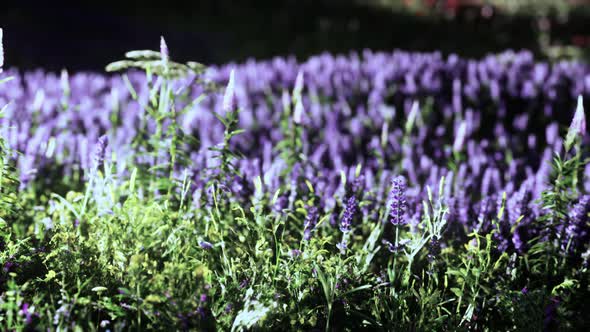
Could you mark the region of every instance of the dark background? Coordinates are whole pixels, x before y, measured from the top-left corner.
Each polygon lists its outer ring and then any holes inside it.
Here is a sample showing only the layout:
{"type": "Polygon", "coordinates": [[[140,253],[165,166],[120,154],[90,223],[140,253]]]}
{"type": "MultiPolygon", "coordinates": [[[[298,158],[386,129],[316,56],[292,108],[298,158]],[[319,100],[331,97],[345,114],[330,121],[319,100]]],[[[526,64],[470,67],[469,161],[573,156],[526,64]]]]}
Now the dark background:
{"type": "MultiPolygon", "coordinates": [[[[531,15],[506,15],[496,12],[490,19],[479,16],[481,8],[470,4],[460,7],[454,19],[389,10],[347,0],[267,0],[153,1],[149,0],[139,1],[35,1],[19,0],[0,5],[0,27],[4,28],[6,64],[24,69],[31,69],[41,67],[51,70],[66,68],[74,70],[101,70],[110,62],[122,58],[125,51],[136,49],[158,49],[160,35],[165,36],[174,60],[192,60],[210,64],[244,60],[251,57],[261,59],[279,55],[294,55],[301,59],[325,51],[341,53],[368,48],[376,50],[392,50],[396,48],[423,51],[439,50],[446,54],[453,52],[463,55],[476,57],[506,49],[529,49],[539,56],[543,54],[538,42],[538,17],[531,15]]],[[[590,33],[588,16],[574,14],[565,23],[551,17],[551,40],[559,44],[566,44],[577,38],[583,42],[590,33]]]]}

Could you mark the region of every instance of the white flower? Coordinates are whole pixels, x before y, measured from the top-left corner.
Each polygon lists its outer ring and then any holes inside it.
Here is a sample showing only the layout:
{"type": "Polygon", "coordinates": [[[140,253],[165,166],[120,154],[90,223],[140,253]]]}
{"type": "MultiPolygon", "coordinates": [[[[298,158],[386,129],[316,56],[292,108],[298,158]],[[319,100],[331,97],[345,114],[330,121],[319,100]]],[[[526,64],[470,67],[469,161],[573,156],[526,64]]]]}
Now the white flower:
{"type": "Polygon", "coordinates": [[[454,142],[453,147],[453,151],[456,152],[460,152],[462,149],[464,145],[466,139],[467,131],[467,125],[465,121],[463,121],[459,126],[454,142]]]}
{"type": "Polygon", "coordinates": [[[304,81],[303,72],[300,70],[297,75],[293,91],[293,98],[297,99],[301,99],[301,94],[303,89],[304,83],[304,81]]]}
{"type": "Polygon", "coordinates": [[[583,102],[583,97],[580,95],[578,98],[577,106],[572,122],[570,126],[566,137],[565,146],[566,150],[569,150],[577,137],[586,135],[586,122],[584,109],[583,102]]]}
{"type": "Polygon", "coordinates": [[[293,121],[297,124],[301,124],[302,118],[304,111],[303,102],[302,104],[301,98],[299,98],[296,103],[293,116],[293,121]]]}
{"type": "Polygon", "coordinates": [[[235,72],[233,68],[230,73],[229,81],[224,94],[222,107],[224,112],[231,112],[235,110],[236,109],[235,90],[235,72]]]}
{"type": "Polygon", "coordinates": [[[163,36],[161,36],[160,43],[160,52],[162,61],[165,65],[168,62],[169,58],[169,52],[168,47],[163,36]]]}

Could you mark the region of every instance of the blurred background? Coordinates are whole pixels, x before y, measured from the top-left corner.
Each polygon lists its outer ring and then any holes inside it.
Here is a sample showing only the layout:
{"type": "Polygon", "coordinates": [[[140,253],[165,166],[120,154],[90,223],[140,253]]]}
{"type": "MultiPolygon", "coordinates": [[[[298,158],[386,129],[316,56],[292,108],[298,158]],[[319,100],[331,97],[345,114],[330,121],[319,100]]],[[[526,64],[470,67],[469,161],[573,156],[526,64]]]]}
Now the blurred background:
{"type": "Polygon", "coordinates": [[[293,55],[300,59],[325,51],[340,53],[363,49],[384,50],[402,49],[421,51],[437,51],[475,57],[507,49],[529,49],[538,57],[552,60],[566,58],[589,59],[590,33],[590,0],[220,0],[166,1],[140,0],[68,1],[36,1],[20,0],[2,4],[0,10],[0,26],[5,28],[6,65],[29,69],[41,67],[52,70],[67,68],[73,70],[102,70],[107,63],[122,58],[125,51],[136,49],[157,49],[160,34],[166,38],[175,60],[192,60],[210,64],[293,55]]]}

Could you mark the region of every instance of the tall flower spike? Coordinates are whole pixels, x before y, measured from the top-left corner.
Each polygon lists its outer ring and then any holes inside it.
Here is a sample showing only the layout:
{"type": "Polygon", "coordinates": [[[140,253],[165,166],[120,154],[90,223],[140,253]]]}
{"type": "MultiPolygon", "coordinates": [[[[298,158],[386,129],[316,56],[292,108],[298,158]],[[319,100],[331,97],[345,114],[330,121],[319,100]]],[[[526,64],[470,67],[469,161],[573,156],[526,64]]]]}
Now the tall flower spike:
{"type": "Polygon", "coordinates": [[[463,121],[459,126],[454,142],[453,147],[453,151],[456,152],[460,152],[463,148],[466,139],[467,125],[465,121],[463,121]]]}
{"type": "Polygon", "coordinates": [[[234,111],[236,108],[235,85],[235,72],[233,68],[230,73],[228,84],[225,91],[222,107],[224,112],[228,113],[234,111]]]}
{"type": "Polygon", "coordinates": [[[357,209],[357,201],[355,196],[351,195],[347,202],[340,226],[340,230],[344,233],[350,232],[353,218],[356,213],[357,209]]]}
{"type": "Polygon", "coordinates": [[[392,180],[392,186],[391,199],[392,197],[390,208],[391,223],[396,226],[401,226],[406,224],[405,213],[407,209],[406,192],[406,182],[404,176],[398,176],[392,180]]]}
{"type": "Polygon", "coordinates": [[[293,93],[293,98],[297,100],[297,99],[301,99],[301,94],[303,89],[304,83],[304,81],[303,72],[300,70],[297,75],[294,86],[293,93]]]}
{"type": "Polygon", "coordinates": [[[160,43],[160,52],[162,61],[164,64],[168,62],[169,58],[169,52],[168,47],[165,40],[163,36],[161,36],[160,43]]]}
{"type": "Polygon", "coordinates": [[[104,135],[99,138],[99,139],[95,147],[94,155],[93,158],[94,166],[94,170],[97,171],[102,167],[104,162],[106,150],[108,143],[108,136],[104,135]]]}
{"type": "Polygon", "coordinates": [[[583,98],[580,94],[577,101],[577,106],[572,122],[570,126],[566,137],[565,146],[566,150],[569,150],[577,137],[585,135],[586,131],[586,121],[583,103],[583,98]]]}
{"type": "Polygon", "coordinates": [[[308,210],[308,213],[304,223],[304,235],[303,239],[308,242],[311,238],[312,232],[314,229],[317,223],[318,219],[318,210],[315,206],[311,206],[308,210]]]}
{"type": "Polygon", "coordinates": [[[301,100],[301,98],[300,98],[298,99],[297,99],[293,115],[293,120],[295,124],[301,124],[302,120],[302,116],[304,112],[304,109],[303,104],[301,100]]]}

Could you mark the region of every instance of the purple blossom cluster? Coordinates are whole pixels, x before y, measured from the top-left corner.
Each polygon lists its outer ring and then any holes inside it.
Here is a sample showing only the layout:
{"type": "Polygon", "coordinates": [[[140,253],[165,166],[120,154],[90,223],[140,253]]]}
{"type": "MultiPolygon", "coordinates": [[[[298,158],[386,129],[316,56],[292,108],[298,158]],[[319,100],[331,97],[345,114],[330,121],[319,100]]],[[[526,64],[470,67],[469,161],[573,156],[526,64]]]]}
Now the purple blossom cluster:
{"type": "MultiPolygon", "coordinates": [[[[362,198],[362,218],[376,218],[376,211],[386,205],[392,176],[401,173],[406,181],[394,180],[391,222],[397,224],[414,223],[422,211],[427,187],[436,188],[442,176],[446,179],[444,194],[449,207],[448,228],[460,235],[474,229],[488,231],[499,228],[495,234],[503,249],[524,250],[526,241],[538,235],[534,221],[543,213],[536,202],[546,187],[553,152],[563,150],[562,129],[571,123],[578,94],[590,98],[590,67],[572,62],[547,63],[535,61],[529,52],[507,52],[488,56],[480,60],[466,59],[453,55],[445,57],[438,53],[378,52],[366,51],[347,55],[317,55],[300,64],[293,57],[208,68],[203,78],[229,88],[210,95],[199,103],[190,103],[206,90],[201,85],[188,85],[194,77],[173,81],[173,91],[183,91],[184,97],[176,102],[176,108],[188,107],[187,111],[178,113],[177,123],[185,134],[195,137],[199,144],[182,143],[179,147],[190,159],[191,192],[196,208],[207,203],[207,170],[215,169],[219,162],[211,148],[223,142],[224,128],[212,111],[223,114],[239,107],[239,127],[246,130],[230,142],[230,148],[244,156],[234,163],[245,182],[235,194],[247,202],[254,190],[247,190],[252,178],[261,177],[265,190],[274,194],[286,183],[292,184],[290,194],[279,196],[275,208],[278,212],[291,207],[298,196],[306,190],[299,179],[306,178],[318,194],[318,213],[343,211],[340,228],[348,232],[362,198]],[[286,137],[280,124],[285,105],[290,104],[288,91],[296,91],[301,113],[301,150],[307,157],[289,172],[287,162],[280,157],[277,144],[286,137]],[[341,180],[341,173],[353,179],[357,165],[362,165],[363,173],[348,192],[341,180]],[[508,197],[507,210],[497,224],[492,223],[502,207],[502,192],[508,197]]],[[[130,144],[135,137],[154,133],[158,127],[147,111],[151,99],[149,87],[158,83],[137,72],[129,72],[126,77],[83,73],[61,76],[41,71],[21,73],[10,68],[1,74],[15,77],[0,89],[0,105],[7,104],[6,117],[0,120],[0,131],[11,147],[20,152],[16,157],[22,183],[45,181],[48,169],[56,176],[88,171],[114,153],[117,157],[115,173],[130,172],[125,161],[131,159],[152,165],[168,161],[168,155],[140,154],[130,144]],[[137,98],[133,98],[129,85],[133,87],[137,98]]],[[[573,243],[580,243],[589,224],[575,221],[585,216],[572,215],[568,233],[574,233],[573,243]]],[[[311,219],[306,223],[306,237],[310,237],[314,225],[311,219]]],[[[590,191],[590,180],[586,176],[582,181],[586,192],[590,191]]]]}
{"type": "Polygon", "coordinates": [[[392,186],[390,210],[391,223],[395,226],[402,226],[406,224],[405,215],[407,209],[406,192],[406,185],[405,180],[402,176],[398,176],[392,180],[392,186]]]}

